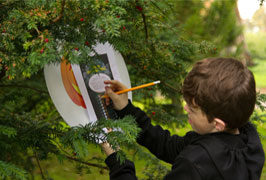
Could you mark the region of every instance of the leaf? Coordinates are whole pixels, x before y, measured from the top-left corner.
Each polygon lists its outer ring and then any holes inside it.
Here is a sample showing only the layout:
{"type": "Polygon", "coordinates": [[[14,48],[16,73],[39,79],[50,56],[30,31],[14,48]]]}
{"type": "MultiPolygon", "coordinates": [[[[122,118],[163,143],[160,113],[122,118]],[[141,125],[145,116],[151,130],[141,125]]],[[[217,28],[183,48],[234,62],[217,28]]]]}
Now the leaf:
{"type": "Polygon", "coordinates": [[[5,135],[9,137],[13,137],[17,135],[17,132],[14,128],[2,125],[0,125],[0,134],[1,134],[5,135]]]}
{"type": "Polygon", "coordinates": [[[84,140],[80,139],[76,139],[78,140],[74,140],[73,143],[74,149],[78,156],[82,158],[84,158],[88,156],[88,146],[87,144],[84,140]]]}
{"type": "Polygon", "coordinates": [[[23,44],[23,48],[26,50],[30,49],[29,48],[32,44],[33,43],[28,41],[23,44]]]}

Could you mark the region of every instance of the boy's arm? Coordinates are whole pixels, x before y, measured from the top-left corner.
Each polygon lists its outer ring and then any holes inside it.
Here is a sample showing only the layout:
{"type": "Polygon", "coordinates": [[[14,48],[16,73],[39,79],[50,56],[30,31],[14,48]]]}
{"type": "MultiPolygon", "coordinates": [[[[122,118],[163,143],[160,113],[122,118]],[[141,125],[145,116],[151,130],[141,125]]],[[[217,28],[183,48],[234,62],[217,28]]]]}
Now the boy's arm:
{"type": "Polygon", "coordinates": [[[196,136],[196,133],[191,132],[187,133],[184,137],[181,137],[176,135],[170,136],[170,132],[168,130],[164,130],[159,126],[153,126],[149,117],[143,111],[138,108],[134,107],[130,101],[128,101],[128,103],[126,107],[119,111],[116,111],[120,119],[127,115],[131,115],[135,118],[138,125],[142,130],[139,135],[137,139],[137,141],[139,144],[144,146],[149,149],[151,153],[152,153],[158,158],[169,163],[173,164],[175,159],[179,153],[190,141],[193,136],[196,136]]]}
{"type": "MultiPolygon", "coordinates": [[[[105,161],[105,162],[110,170],[109,174],[110,176],[110,180],[137,180],[134,163],[128,160],[125,160],[125,162],[121,164],[120,163],[117,159],[117,155],[115,151],[113,154],[109,155],[105,161]]],[[[174,164],[173,165],[172,169],[164,178],[164,180],[174,180],[178,179],[195,180],[202,180],[201,176],[194,164],[193,164],[188,160],[184,158],[178,158],[174,164]]]]}
{"type": "Polygon", "coordinates": [[[108,95],[108,98],[106,98],[106,105],[110,105],[110,99],[112,99],[114,108],[117,112],[120,119],[127,115],[131,115],[136,118],[138,125],[142,130],[139,135],[138,140],[137,138],[138,143],[146,147],[155,155],[160,159],[165,161],[172,164],[179,153],[189,142],[192,137],[196,133],[189,133],[184,137],[180,137],[176,135],[172,136],[171,137],[169,131],[163,129],[159,126],[155,126],[151,125],[151,121],[149,117],[142,111],[138,108],[134,107],[128,99],[127,93],[117,95],[114,91],[120,91],[128,88],[120,82],[116,80],[104,81],[104,83],[109,86],[106,86],[106,95],[108,95]]]}
{"type": "MultiPolygon", "coordinates": [[[[134,163],[130,162],[132,161],[127,160],[122,164],[118,161],[116,157],[116,153],[112,153],[114,154],[109,155],[105,161],[110,170],[110,180],[137,180],[137,178],[135,174],[135,168],[134,163]]],[[[181,158],[179,158],[175,163],[172,168],[172,169],[164,178],[164,180],[174,180],[178,179],[193,180],[202,180],[201,176],[197,169],[192,163],[185,159],[181,158]]]]}
{"type": "Polygon", "coordinates": [[[118,161],[116,155],[118,153],[114,152],[106,158],[105,162],[107,165],[110,171],[109,173],[110,179],[111,180],[137,180],[134,163],[128,160],[124,160],[126,161],[122,164],[118,161]]]}

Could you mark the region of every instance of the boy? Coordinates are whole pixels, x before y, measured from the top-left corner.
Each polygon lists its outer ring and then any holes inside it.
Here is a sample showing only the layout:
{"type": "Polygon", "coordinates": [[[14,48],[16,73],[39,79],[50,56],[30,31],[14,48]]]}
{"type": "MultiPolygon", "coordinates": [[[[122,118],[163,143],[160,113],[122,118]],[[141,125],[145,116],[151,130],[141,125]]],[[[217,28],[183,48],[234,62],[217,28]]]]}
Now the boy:
{"type": "MultiPolygon", "coordinates": [[[[142,130],[136,141],[147,148],[158,158],[173,165],[171,171],[165,176],[164,180],[259,180],[265,159],[263,149],[259,137],[255,128],[248,121],[254,109],[256,98],[255,81],[252,73],[240,62],[234,59],[228,58],[207,58],[196,63],[185,79],[182,89],[184,98],[187,104],[184,109],[188,112],[188,121],[192,127],[193,131],[189,132],[183,137],[175,135],[171,136],[168,130],[164,130],[159,126],[155,126],[151,125],[151,121],[144,112],[132,105],[126,94],[116,95],[114,91],[126,89],[124,85],[117,81],[105,81],[111,87],[106,87],[106,94],[112,99],[113,103],[119,117],[122,118],[126,115],[131,115],[135,117],[138,125],[142,130]]],[[[110,179],[123,179],[127,180],[136,179],[134,164],[127,160],[124,164],[120,165],[116,158],[116,153],[105,142],[102,146],[108,156],[106,160],[106,163],[110,169],[110,179]]],[[[109,105],[109,99],[105,102],[109,105]]]]}

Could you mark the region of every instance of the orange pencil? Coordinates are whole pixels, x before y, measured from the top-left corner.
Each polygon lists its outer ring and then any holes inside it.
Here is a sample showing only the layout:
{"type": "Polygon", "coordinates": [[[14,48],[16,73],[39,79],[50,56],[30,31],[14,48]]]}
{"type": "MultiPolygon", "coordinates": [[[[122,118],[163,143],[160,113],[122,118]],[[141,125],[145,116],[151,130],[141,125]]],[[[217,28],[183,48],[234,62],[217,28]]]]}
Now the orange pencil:
{"type": "MultiPolygon", "coordinates": [[[[115,93],[119,95],[120,94],[135,90],[147,87],[158,84],[159,82],[160,84],[160,81],[157,81],[153,82],[142,85],[127,89],[115,92],[115,93]]],[[[106,98],[109,96],[106,95],[104,95],[100,98],[106,98]]]]}

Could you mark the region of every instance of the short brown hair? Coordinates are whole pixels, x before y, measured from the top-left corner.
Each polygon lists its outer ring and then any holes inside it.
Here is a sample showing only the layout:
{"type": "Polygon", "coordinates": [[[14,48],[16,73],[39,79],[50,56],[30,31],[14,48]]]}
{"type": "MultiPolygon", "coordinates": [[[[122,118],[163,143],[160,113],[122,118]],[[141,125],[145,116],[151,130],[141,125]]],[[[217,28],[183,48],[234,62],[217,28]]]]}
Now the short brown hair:
{"type": "Polygon", "coordinates": [[[188,105],[193,105],[194,103],[200,107],[204,113],[206,113],[209,122],[212,122],[214,118],[218,118],[222,120],[226,123],[226,127],[230,129],[241,127],[247,123],[255,107],[256,95],[255,81],[252,72],[239,61],[232,58],[207,58],[196,63],[193,68],[188,74],[184,81],[182,89],[183,96],[188,105]]]}

